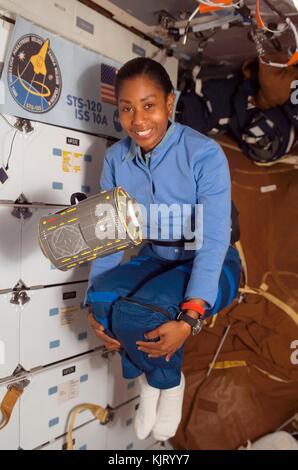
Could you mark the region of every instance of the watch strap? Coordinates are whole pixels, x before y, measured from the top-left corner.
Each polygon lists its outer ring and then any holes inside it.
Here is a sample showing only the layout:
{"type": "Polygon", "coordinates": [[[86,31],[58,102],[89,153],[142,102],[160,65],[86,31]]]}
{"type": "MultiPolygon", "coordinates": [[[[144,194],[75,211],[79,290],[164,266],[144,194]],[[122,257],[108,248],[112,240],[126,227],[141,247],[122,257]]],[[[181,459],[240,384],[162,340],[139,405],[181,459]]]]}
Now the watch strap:
{"type": "Polygon", "coordinates": [[[184,311],[180,311],[177,317],[178,322],[179,321],[182,320],[189,324],[192,328],[196,327],[197,323],[197,320],[191,317],[184,311]]]}

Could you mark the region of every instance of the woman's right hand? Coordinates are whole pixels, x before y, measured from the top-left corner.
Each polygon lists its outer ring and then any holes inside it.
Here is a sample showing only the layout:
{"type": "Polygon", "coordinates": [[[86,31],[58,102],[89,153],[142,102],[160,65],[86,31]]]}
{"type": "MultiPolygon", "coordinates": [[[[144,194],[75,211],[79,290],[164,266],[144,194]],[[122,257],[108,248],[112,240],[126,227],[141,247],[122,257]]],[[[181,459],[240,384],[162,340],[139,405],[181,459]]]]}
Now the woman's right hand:
{"type": "Polygon", "coordinates": [[[105,333],[104,332],[104,326],[100,323],[95,320],[91,310],[89,309],[88,317],[88,321],[94,332],[97,337],[102,340],[107,350],[111,351],[115,350],[116,351],[120,351],[121,347],[121,344],[115,339],[109,336],[105,333]]]}

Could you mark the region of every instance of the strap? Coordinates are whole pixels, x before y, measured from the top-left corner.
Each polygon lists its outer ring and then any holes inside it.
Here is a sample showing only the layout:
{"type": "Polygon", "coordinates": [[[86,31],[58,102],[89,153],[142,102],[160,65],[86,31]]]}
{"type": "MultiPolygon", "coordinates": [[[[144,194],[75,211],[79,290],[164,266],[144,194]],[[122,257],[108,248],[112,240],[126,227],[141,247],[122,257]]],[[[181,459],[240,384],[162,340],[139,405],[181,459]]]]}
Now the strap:
{"type": "Polygon", "coordinates": [[[70,414],[67,427],[67,450],[73,450],[73,441],[72,434],[76,419],[77,416],[80,412],[88,410],[93,414],[94,418],[98,419],[102,425],[107,424],[111,419],[110,412],[108,408],[104,408],[98,405],[89,403],[84,403],[74,407],[70,414]]]}
{"type": "Polygon", "coordinates": [[[248,283],[248,273],[246,260],[245,255],[243,250],[242,245],[240,241],[235,242],[235,246],[239,254],[243,271],[245,279],[244,281],[246,286],[248,283]]]}
{"type": "Polygon", "coordinates": [[[266,284],[262,284],[259,288],[251,288],[248,286],[243,287],[245,288],[239,288],[239,292],[242,293],[246,293],[258,295],[262,296],[268,300],[282,310],[293,320],[297,327],[298,325],[298,314],[294,309],[278,298],[272,294],[271,295],[268,291],[267,293],[268,287],[266,284]]]}
{"type": "Polygon", "coordinates": [[[205,308],[194,301],[192,300],[191,300],[183,302],[180,306],[181,310],[192,310],[198,313],[200,314],[198,315],[203,315],[205,312],[205,308]]]}
{"type": "Polygon", "coordinates": [[[292,381],[285,380],[280,378],[280,377],[275,376],[260,368],[254,364],[253,363],[253,367],[257,369],[257,370],[265,375],[272,380],[283,383],[292,383],[292,381]]]}
{"type": "Polygon", "coordinates": [[[190,239],[192,240],[154,240],[148,239],[147,241],[153,245],[162,246],[184,247],[185,243],[191,243],[195,241],[195,238],[190,239]]]}
{"type": "Polygon", "coordinates": [[[212,368],[215,369],[228,369],[238,367],[245,367],[247,366],[247,362],[244,360],[235,360],[233,361],[223,361],[215,362],[212,368]]]}
{"type": "Polygon", "coordinates": [[[197,320],[196,320],[188,315],[187,314],[186,312],[181,311],[178,315],[176,319],[179,321],[181,321],[181,320],[185,322],[189,325],[191,326],[191,328],[195,327],[197,324],[197,320]]]}
{"type": "Polygon", "coordinates": [[[1,423],[0,426],[0,430],[2,430],[9,422],[14,408],[18,400],[22,394],[23,393],[23,389],[16,387],[18,386],[12,385],[8,390],[3,399],[0,406],[0,410],[2,414],[3,418],[1,423]]]}
{"type": "Polygon", "coordinates": [[[285,312],[295,323],[298,327],[298,313],[292,308],[284,302],[272,294],[268,292],[268,286],[265,282],[258,288],[252,288],[248,286],[248,281],[247,266],[245,257],[243,249],[239,240],[235,245],[236,249],[238,250],[245,278],[245,286],[238,289],[241,294],[245,294],[245,293],[263,296],[265,298],[272,303],[285,312]]]}
{"type": "MultiPolygon", "coordinates": [[[[233,361],[223,361],[215,362],[212,367],[213,370],[220,369],[218,370],[227,369],[238,367],[244,367],[248,366],[247,362],[244,360],[238,360],[233,361]]],[[[252,366],[272,380],[283,383],[291,383],[291,381],[284,380],[279,377],[275,376],[260,368],[254,364],[251,364],[252,366]]]]}

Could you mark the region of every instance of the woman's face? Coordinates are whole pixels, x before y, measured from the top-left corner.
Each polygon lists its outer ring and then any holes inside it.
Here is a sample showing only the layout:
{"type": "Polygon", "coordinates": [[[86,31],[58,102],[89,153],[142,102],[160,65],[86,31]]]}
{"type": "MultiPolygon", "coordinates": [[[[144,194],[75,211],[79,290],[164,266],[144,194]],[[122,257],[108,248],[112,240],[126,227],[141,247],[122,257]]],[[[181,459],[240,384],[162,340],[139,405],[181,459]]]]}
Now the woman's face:
{"type": "Polygon", "coordinates": [[[163,90],[151,79],[144,75],[130,79],[126,79],[122,84],[119,92],[118,101],[120,122],[125,132],[146,152],[151,151],[162,139],[167,131],[168,121],[173,112],[174,94],[170,93],[167,97],[163,90]]]}

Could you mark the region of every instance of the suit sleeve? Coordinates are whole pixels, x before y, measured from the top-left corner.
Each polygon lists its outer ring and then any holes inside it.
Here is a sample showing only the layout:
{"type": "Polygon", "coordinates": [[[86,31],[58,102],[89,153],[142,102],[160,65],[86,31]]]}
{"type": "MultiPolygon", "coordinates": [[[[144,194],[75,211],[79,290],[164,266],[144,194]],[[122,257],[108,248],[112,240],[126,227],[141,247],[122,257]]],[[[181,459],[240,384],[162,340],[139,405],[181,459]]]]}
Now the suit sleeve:
{"type": "Polygon", "coordinates": [[[202,231],[202,246],[196,252],[190,279],[187,288],[185,298],[200,298],[204,300],[212,307],[215,303],[217,297],[219,280],[224,260],[230,243],[231,219],[231,186],[229,168],[226,157],[220,146],[211,140],[207,145],[203,156],[197,164],[195,164],[194,170],[197,186],[197,203],[202,205],[203,218],[202,231]]]}

